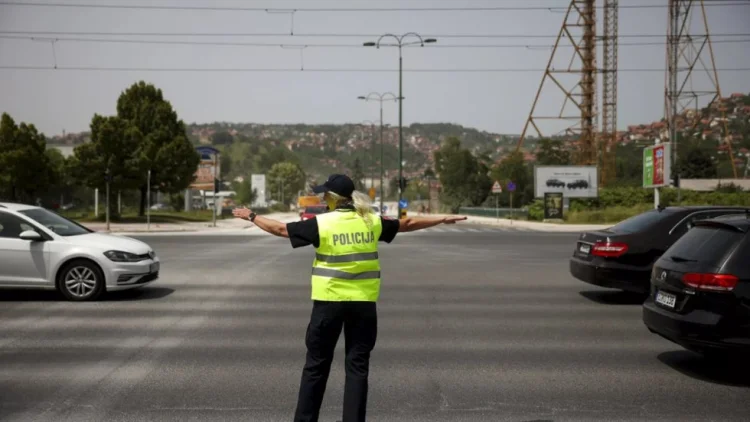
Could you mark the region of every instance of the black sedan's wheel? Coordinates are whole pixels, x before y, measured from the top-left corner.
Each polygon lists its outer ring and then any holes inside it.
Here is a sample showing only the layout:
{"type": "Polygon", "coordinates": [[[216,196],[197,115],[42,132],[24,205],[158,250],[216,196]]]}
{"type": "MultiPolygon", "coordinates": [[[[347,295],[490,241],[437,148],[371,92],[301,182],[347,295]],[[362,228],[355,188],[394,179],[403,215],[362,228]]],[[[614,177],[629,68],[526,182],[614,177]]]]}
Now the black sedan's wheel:
{"type": "Polygon", "coordinates": [[[100,269],[96,265],[89,261],[83,260],[76,260],[67,264],[59,274],[57,283],[57,287],[61,294],[71,301],[82,301],[95,300],[105,291],[105,282],[104,277],[100,269]]]}

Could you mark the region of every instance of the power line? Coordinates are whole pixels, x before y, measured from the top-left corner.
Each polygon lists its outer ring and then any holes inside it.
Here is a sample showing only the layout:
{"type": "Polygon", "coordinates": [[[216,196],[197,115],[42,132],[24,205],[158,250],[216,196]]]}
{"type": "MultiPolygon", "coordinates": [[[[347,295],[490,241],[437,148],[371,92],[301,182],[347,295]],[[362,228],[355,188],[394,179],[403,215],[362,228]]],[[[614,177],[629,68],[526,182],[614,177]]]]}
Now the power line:
{"type": "MultiPolygon", "coordinates": [[[[139,36],[164,37],[315,37],[344,38],[348,37],[363,38],[378,38],[383,34],[327,33],[311,33],[290,35],[290,33],[197,33],[193,32],[179,33],[141,32],[104,32],[82,31],[0,31],[0,35],[25,35],[30,36],[37,35],[52,36],[56,35],[73,36],[126,36],[135,37],[139,36]]],[[[422,37],[445,38],[485,38],[490,39],[513,38],[554,39],[558,38],[557,34],[544,35],[540,34],[423,34],[422,37]]],[[[621,39],[632,38],[665,38],[665,34],[622,34],[617,37],[621,39]]],[[[710,37],[750,37],[750,33],[713,33],[710,37]]],[[[693,38],[704,38],[707,34],[691,34],[693,38]]]]}
{"type": "MultiPolygon", "coordinates": [[[[295,44],[259,42],[182,41],[127,39],[83,38],[66,37],[44,38],[38,38],[26,36],[6,35],[0,35],[0,39],[39,41],[47,41],[83,43],[98,43],[160,45],[220,46],[257,47],[336,48],[363,48],[362,44],[306,43],[295,44]]],[[[553,48],[554,44],[432,44],[424,46],[427,48],[511,48],[544,49],[553,48]]],[[[666,42],[629,42],[619,43],[619,46],[664,46],[666,42]]],[[[750,38],[734,39],[712,40],[713,44],[730,43],[745,43],[750,42],[750,38]]],[[[574,47],[571,45],[562,45],[561,47],[574,47]]]]}
{"type": "MultiPolygon", "coordinates": [[[[115,4],[111,5],[72,3],[44,3],[34,2],[0,1],[0,6],[44,7],[73,8],[136,10],[205,11],[244,12],[286,12],[290,13],[297,12],[387,12],[480,12],[507,11],[566,10],[568,7],[532,6],[503,6],[481,7],[405,7],[383,8],[286,8],[233,7],[199,6],[168,6],[115,4]]],[[[746,6],[750,4],[747,0],[716,0],[704,3],[708,6],[746,6]]],[[[624,5],[618,7],[621,9],[643,9],[668,8],[666,4],[652,4],[624,5]]]]}
{"type": "MultiPolygon", "coordinates": [[[[181,67],[166,68],[144,67],[100,67],[94,66],[74,67],[57,66],[59,67],[15,65],[0,65],[0,70],[27,70],[50,71],[103,71],[126,72],[134,71],[139,72],[218,72],[229,73],[233,72],[244,73],[250,72],[323,73],[351,72],[370,73],[398,72],[398,69],[352,68],[307,68],[303,69],[297,68],[193,68],[181,67]]],[[[414,68],[410,69],[403,69],[403,72],[424,73],[506,73],[526,72],[543,72],[547,69],[539,68],[456,68],[451,69],[427,68],[414,68]]],[[[665,69],[653,68],[627,68],[618,70],[618,72],[636,72],[640,73],[659,72],[665,73],[665,69]]],[[[724,68],[716,70],[723,72],[741,72],[750,71],[750,68],[724,68]]],[[[575,73],[581,71],[574,69],[559,69],[558,72],[575,73]]],[[[681,69],[685,71],[690,69],[681,69]]]]}

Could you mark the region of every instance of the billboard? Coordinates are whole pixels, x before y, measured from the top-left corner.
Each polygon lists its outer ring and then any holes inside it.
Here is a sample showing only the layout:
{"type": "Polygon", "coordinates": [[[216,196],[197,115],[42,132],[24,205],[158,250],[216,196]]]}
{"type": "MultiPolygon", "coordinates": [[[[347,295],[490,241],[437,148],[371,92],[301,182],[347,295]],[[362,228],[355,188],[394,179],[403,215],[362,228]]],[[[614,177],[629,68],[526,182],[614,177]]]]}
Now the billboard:
{"type": "Polygon", "coordinates": [[[670,158],[671,146],[669,143],[663,143],[644,148],[643,155],[643,188],[655,188],[670,185],[671,167],[671,162],[670,158]]]}
{"type": "Polygon", "coordinates": [[[598,170],[596,166],[535,166],[534,171],[534,176],[535,198],[544,198],[545,193],[561,193],[567,198],[593,198],[598,196],[598,170]]]}
{"type": "Polygon", "coordinates": [[[265,174],[251,174],[251,185],[252,189],[256,192],[256,197],[254,202],[252,205],[253,207],[264,208],[268,206],[266,196],[266,178],[265,174]]]}
{"type": "Polygon", "coordinates": [[[196,148],[196,152],[201,156],[201,160],[195,173],[193,182],[190,186],[191,189],[214,191],[214,180],[220,173],[220,168],[219,151],[214,148],[205,146],[196,148]]]}

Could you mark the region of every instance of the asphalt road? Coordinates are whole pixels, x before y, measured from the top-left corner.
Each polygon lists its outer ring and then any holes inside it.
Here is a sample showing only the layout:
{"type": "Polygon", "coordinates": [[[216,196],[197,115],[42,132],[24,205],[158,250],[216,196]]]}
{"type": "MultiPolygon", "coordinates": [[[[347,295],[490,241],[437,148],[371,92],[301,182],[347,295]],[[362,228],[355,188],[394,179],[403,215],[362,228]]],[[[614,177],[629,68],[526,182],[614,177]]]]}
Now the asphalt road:
{"type": "MultiPolygon", "coordinates": [[[[369,421],[391,421],[746,420],[750,410],[750,376],[746,370],[710,363],[648,332],[641,322],[639,298],[586,285],[570,278],[566,265],[576,235],[510,231],[464,226],[459,232],[406,233],[381,249],[385,277],[379,309],[379,337],[371,362],[369,421]]],[[[144,236],[164,261],[160,282],[142,290],[109,295],[103,302],[78,304],[59,301],[55,293],[0,290],[0,421],[291,421],[304,357],[304,333],[310,312],[309,281],[312,248],[292,250],[286,240],[264,236],[144,236]]],[[[324,402],[323,421],[340,420],[344,376],[342,339],[324,402]]]]}

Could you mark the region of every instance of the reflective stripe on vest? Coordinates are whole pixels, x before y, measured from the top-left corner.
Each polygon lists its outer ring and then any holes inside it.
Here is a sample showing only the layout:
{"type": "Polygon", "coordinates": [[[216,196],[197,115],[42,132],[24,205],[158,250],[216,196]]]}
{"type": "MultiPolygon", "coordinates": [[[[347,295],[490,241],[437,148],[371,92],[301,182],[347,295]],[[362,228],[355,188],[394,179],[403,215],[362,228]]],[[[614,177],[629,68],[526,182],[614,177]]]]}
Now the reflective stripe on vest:
{"type": "Polygon", "coordinates": [[[316,216],[320,239],[312,269],[312,299],[326,301],[378,301],[380,286],[380,268],[377,247],[382,228],[380,217],[371,213],[366,216],[370,224],[355,212],[348,210],[338,210],[332,212],[316,216]]]}
{"type": "Polygon", "coordinates": [[[374,252],[370,253],[356,253],[348,255],[337,256],[325,255],[316,252],[316,260],[331,263],[339,263],[359,261],[370,260],[378,260],[378,252],[374,252]]]}

